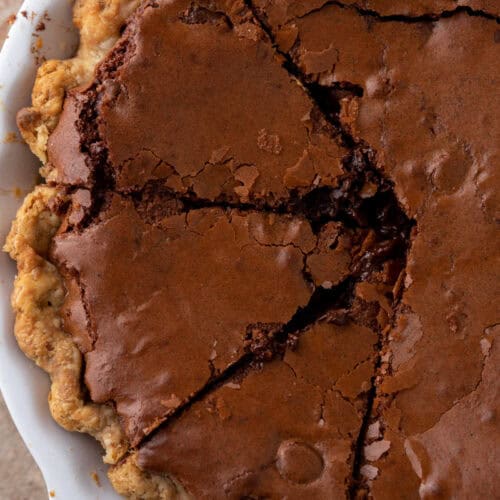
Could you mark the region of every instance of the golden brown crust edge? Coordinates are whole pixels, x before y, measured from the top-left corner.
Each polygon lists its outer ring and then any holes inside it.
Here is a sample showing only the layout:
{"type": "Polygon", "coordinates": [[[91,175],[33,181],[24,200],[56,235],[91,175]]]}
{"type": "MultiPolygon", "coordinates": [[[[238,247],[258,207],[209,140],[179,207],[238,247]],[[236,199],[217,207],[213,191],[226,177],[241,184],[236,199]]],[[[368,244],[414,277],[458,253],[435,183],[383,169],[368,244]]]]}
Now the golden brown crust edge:
{"type": "Polygon", "coordinates": [[[114,407],[104,404],[96,404],[85,401],[81,385],[82,355],[69,334],[64,331],[60,311],[65,295],[63,280],[56,268],[47,260],[50,244],[62,221],[50,208],[50,200],[59,194],[56,189],[40,184],[26,197],[16,217],[4,248],[17,263],[18,271],[12,296],[12,306],[16,316],[14,332],[18,343],[23,352],[51,377],[51,387],[48,399],[53,418],[66,430],[86,433],[97,439],[105,450],[104,462],[116,465],[109,470],[109,478],[117,492],[131,499],[181,500],[189,498],[180,485],[165,476],[150,474],[139,469],[119,422],[114,407]]]}
{"type": "Polygon", "coordinates": [[[17,263],[18,274],[15,280],[12,298],[12,306],[16,317],[14,331],[18,344],[25,354],[51,376],[51,386],[49,397],[49,406],[54,419],[67,430],[88,433],[97,439],[105,450],[104,462],[114,464],[128,451],[128,444],[113,407],[108,405],[97,405],[85,401],[81,385],[82,355],[69,335],[64,332],[60,311],[65,295],[63,281],[57,270],[47,259],[50,243],[60,224],[60,220],[48,207],[49,200],[56,194],[56,189],[41,185],[26,197],[18,213],[6,242],[5,249],[17,263]]]}
{"type": "Polygon", "coordinates": [[[60,311],[65,295],[63,280],[55,266],[47,260],[50,244],[60,225],[61,219],[50,210],[50,200],[58,194],[57,190],[46,185],[39,185],[26,198],[16,217],[4,248],[17,263],[18,271],[12,296],[12,305],[16,318],[14,331],[18,344],[25,354],[51,376],[51,387],[48,400],[53,418],[65,429],[89,434],[98,440],[105,450],[104,462],[116,465],[109,470],[109,478],[117,492],[131,499],[151,499],[165,500],[190,498],[179,484],[166,476],[150,474],[138,468],[134,454],[130,449],[114,407],[104,404],[96,404],[85,401],[81,385],[82,355],[69,334],[64,331],[60,311]]]}
{"type": "Polygon", "coordinates": [[[115,490],[122,495],[133,500],[192,500],[192,498],[183,488],[183,487],[172,478],[158,474],[151,474],[142,470],[138,467],[135,453],[132,453],[118,464],[109,469],[108,476],[115,490]]]}
{"type": "MultiPolygon", "coordinates": [[[[40,185],[26,197],[14,221],[4,248],[17,263],[18,272],[12,296],[12,306],[16,317],[14,332],[21,350],[50,376],[49,406],[54,420],[66,430],[87,433],[99,441],[105,450],[104,462],[115,466],[110,468],[108,475],[115,490],[122,495],[132,499],[152,499],[165,500],[190,498],[180,485],[166,476],[150,474],[139,469],[120,424],[114,407],[85,402],[81,384],[82,355],[70,335],[64,332],[60,311],[65,295],[63,280],[56,268],[47,260],[50,244],[62,221],[48,208],[51,198],[62,195],[56,188],[40,185]]],[[[76,56],[72,59],[47,61],[38,70],[32,94],[32,106],[21,110],[18,116],[18,124],[23,137],[33,152],[44,164],[47,160],[46,151],[49,136],[56,126],[62,111],[66,91],[91,79],[96,65],[113,46],[127,17],[135,10],[142,0],[76,0],[74,7],[74,23],[80,33],[80,45],[76,56]]],[[[50,173],[42,166],[41,173],[45,176],[50,173]]]]}
{"type": "MultiPolygon", "coordinates": [[[[73,21],[80,34],[80,43],[76,56],[67,60],[50,60],[44,63],[38,70],[32,93],[32,106],[24,109],[18,113],[18,125],[22,135],[34,154],[44,163],[47,161],[46,151],[48,138],[58,122],[67,90],[83,84],[91,79],[95,66],[112,47],[120,35],[120,30],[126,19],[135,9],[139,4],[141,0],[108,0],[104,2],[100,0],[76,0],[74,7],[74,14],[73,21]]],[[[42,168],[42,175],[46,176],[47,172],[42,168]]]]}
{"type": "MultiPolygon", "coordinates": [[[[17,215],[6,243],[5,249],[17,263],[18,273],[14,285],[12,304],[16,316],[15,333],[19,345],[23,352],[50,375],[52,384],[49,396],[49,405],[54,419],[67,430],[88,433],[100,441],[106,453],[103,461],[111,464],[115,463],[128,451],[128,445],[113,407],[106,405],[86,404],[83,398],[81,383],[82,356],[70,336],[62,330],[62,320],[59,313],[65,293],[62,279],[54,266],[46,259],[51,239],[60,225],[60,220],[48,208],[49,200],[57,193],[56,189],[41,185],[37,187],[25,200],[17,215]]],[[[67,90],[90,80],[96,65],[112,47],[118,38],[123,24],[141,0],[75,0],[73,20],[80,34],[80,44],[76,56],[67,60],[48,60],[38,70],[32,93],[32,106],[19,112],[18,124],[23,137],[33,151],[45,164],[48,137],[57,124],[67,90]]]]}

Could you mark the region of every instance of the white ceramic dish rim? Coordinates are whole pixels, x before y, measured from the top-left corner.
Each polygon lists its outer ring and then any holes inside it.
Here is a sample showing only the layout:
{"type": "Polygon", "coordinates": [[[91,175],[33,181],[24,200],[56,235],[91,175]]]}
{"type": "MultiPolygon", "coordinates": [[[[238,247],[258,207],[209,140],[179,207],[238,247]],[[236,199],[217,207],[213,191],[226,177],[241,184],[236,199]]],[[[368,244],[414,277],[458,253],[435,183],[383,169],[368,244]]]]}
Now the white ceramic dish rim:
{"type": "MultiPolygon", "coordinates": [[[[47,375],[26,358],[18,347],[13,334],[14,320],[10,305],[10,298],[15,271],[15,265],[4,252],[0,253],[0,389],[16,426],[42,472],[49,492],[55,494],[55,499],[72,500],[116,500],[120,497],[114,492],[106,478],[106,468],[102,462],[100,449],[97,443],[90,437],[64,431],[53,420],[48,409],[47,398],[49,383],[47,375]],[[102,486],[97,485],[92,476],[96,472],[102,486]]],[[[15,116],[18,110],[29,103],[37,65],[32,49],[39,36],[43,41],[43,48],[35,55],[50,58],[64,58],[70,56],[76,48],[77,38],[71,23],[72,2],[67,0],[25,0],[20,10],[28,15],[18,15],[0,55],[0,248],[4,242],[12,221],[24,195],[31,190],[36,180],[39,163],[24,143],[7,141],[9,134],[16,131],[15,116]],[[40,20],[45,20],[45,30],[37,33],[35,28],[40,20]],[[22,191],[22,196],[15,195],[16,189],[22,191]]]]}

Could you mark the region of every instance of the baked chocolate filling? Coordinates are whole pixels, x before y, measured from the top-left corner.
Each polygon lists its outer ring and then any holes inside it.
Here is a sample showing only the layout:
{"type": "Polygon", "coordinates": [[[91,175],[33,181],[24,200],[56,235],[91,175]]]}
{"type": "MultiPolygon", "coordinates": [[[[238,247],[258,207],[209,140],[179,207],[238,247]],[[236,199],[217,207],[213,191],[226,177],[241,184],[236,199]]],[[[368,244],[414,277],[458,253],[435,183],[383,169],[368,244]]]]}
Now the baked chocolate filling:
{"type": "Polygon", "coordinates": [[[119,32],[119,25],[135,1],[79,2],[75,9],[82,36],[80,53],[71,61],[50,61],[40,70],[33,93],[33,106],[19,115],[20,129],[35,153],[45,161],[49,133],[49,162],[41,169],[48,182],[28,196],[15,221],[6,246],[20,268],[12,303],[17,313],[16,334],[22,350],[52,376],[50,405],[56,420],[68,429],[89,432],[104,444],[112,482],[119,493],[134,498],[171,498],[175,480],[196,498],[301,498],[492,497],[496,496],[498,388],[498,309],[492,297],[498,296],[498,140],[498,8],[491,0],[344,0],[200,0],[148,1],[119,32]],[[94,61],[118,32],[123,36],[97,69],[92,83],[68,93],[58,129],[63,90],[88,78],[89,54],[94,61]],[[63,193],[61,199],[48,201],[53,192],[63,193]],[[62,277],[67,291],[63,307],[62,277]]]}
{"type": "Polygon", "coordinates": [[[243,6],[227,14],[211,3],[199,7],[188,2],[148,3],[130,21],[121,40],[97,70],[94,82],[69,94],[59,125],[49,140],[49,159],[55,184],[66,187],[71,202],[58,207],[67,217],[54,243],[52,259],[63,275],[69,292],[64,311],[66,327],[86,356],[85,382],[93,402],[114,402],[132,446],[139,448],[139,463],[147,470],[173,473],[196,497],[211,497],[222,492],[235,497],[308,493],[323,495],[336,484],[348,489],[359,479],[360,453],[374,395],[374,380],[382,331],[390,323],[394,303],[398,300],[413,223],[396,200],[392,184],[376,169],[373,151],[338,125],[336,94],[308,83],[291,61],[276,51],[253,10],[243,6]],[[224,422],[228,417],[216,404],[222,392],[238,417],[229,425],[226,445],[239,454],[237,436],[245,431],[245,408],[257,398],[262,385],[263,412],[255,411],[248,433],[256,448],[264,444],[253,428],[267,421],[272,435],[262,454],[248,453],[248,462],[231,466],[214,447],[224,439],[225,427],[212,423],[212,442],[207,444],[207,461],[215,460],[211,479],[185,458],[201,446],[199,430],[206,424],[206,403],[224,422]],[[346,374],[363,368],[364,382],[333,391],[332,380],[341,387],[342,373],[330,374],[326,355],[335,356],[331,343],[349,344],[350,339],[336,340],[344,332],[361,343],[346,374]],[[308,390],[317,391],[320,407],[333,416],[339,404],[350,415],[345,430],[333,431],[308,403],[308,390]],[[298,443],[300,431],[279,409],[274,414],[272,396],[281,387],[288,387],[304,434],[298,443]],[[327,444],[335,432],[343,434],[342,453],[334,457],[338,444],[327,444]],[[263,459],[272,461],[260,473],[249,469],[263,459]],[[185,438],[187,450],[174,438],[177,428],[185,438]],[[339,479],[331,464],[339,462],[344,469],[339,479]],[[267,471],[276,461],[268,454],[277,453],[276,471],[267,471]],[[314,366],[320,353],[326,358],[320,367],[314,366]],[[320,440],[321,454],[309,441],[320,440]],[[164,452],[178,447],[174,458],[164,452]]]}

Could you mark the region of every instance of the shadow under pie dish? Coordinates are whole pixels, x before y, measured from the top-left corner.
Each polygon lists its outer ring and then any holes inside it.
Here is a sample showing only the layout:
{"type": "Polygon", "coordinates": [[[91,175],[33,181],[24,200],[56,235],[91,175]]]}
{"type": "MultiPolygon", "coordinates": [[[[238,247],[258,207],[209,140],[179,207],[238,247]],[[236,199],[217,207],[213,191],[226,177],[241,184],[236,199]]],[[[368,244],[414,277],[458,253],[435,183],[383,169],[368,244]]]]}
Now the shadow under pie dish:
{"type": "Polygon", "coordinates": [[[112,2],[105,7],[89,0],[76,5],[84,50],[74,60],[48,63],[39,71],[32,107],[19,113],[19,127],[33,150],[42,158],[45,183],[28,196],[13,226],[6,246],[20,266],[13,301],[17,315],[16,334],[21,348],[52,376],[50,404],[54,418],[66,428],[93,434],[104,446],[114,488],[130,498],[338,498],[367,495],[376,498],[404,498],[479,494],[494,495],[497,446],[481,447],[493,439],[498,401],[496,325],[497,264],[496,200],[498,145],[491,130],[498,130],[498,119],[487,95],[495,96],[497,13],[460,8],[446,14],[415,2],[415,12],[386,13],[359,6],[312,6],[298,2],[144,2],[123,25],[123,20],[136,6],[134,2],[112,2]],[[457,114],[481,117],[457,125],[457,114]]]}

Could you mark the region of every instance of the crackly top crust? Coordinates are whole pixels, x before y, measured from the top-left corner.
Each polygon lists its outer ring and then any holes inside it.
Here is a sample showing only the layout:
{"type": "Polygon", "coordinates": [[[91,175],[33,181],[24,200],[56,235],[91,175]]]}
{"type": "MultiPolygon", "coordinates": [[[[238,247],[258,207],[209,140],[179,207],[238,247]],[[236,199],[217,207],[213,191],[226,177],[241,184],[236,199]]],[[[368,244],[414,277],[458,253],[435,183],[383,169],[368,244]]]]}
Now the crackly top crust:
{"type": "MultiPolygon", "coordinates": [[[[378,400],[367,436],[364,465],[360,468],[373,495],[382,499],[397,478],[402,496],[416,495],[420,482],[420,495],[451,494],[456,491],[492,494],[491,469],[483,466],[484,477],[470,473],[471,464],[483,459],[488,463],[495,463],[495,456],[476,455],[475,441],[461,431],[464,422],[485,440],[495,417],[495,386],[491,381],[497,352],[495,339],[495,310],[486,306],[495,290],[495,281],[491,279],[492,255],[485,242],[496,241],[492,223],[496,216],[494,167],[496,146],[480,126],[455,128],[457,110],[477,102],[493,131],[499,128],[487,99],[472,100],[480,88],[486,96],[488,85],[496,86],[481,70],[496,65],[491,42],[497,40],[495,24],[489,18],[495,6],[471,4],[473,8],[490,8],[490,14],[471,16],[469,11],[440,19],[441,10],[452,8],[445,2],[413,2],[402,11],[396,2],[363,2],[361,8],[380,9],[378,14],[330,5],[311,15],[307,11],[324,3],[304,8],[301,2],[280,2],[272,5],[257,1],[258,11],[280,47],[301,70],[304,84],[317,81],[337,88],[334,95],[343,100],[339,117],[352,136],[376,146],[379,161],[396,184],[396,191],[410,213],[417,218],[418,232],[411,252],[405,289],[396,325],[386,340],[377,384],[378,400]],[[443,94],[445,89],[436,84],[444,68],[456,59],[448,39],[454,32],[465,54],[482,54],[470,86],[463,86],[459,69],[471,67],[472,58],[465,58],[446,79],[446,88],[452,87],[454,95],[459,96],[460,108],[443,94]],[[403,19],[383,20],[380,15],[435,16],[432,28],[428,18],[407,25],[403,19]],[[451,474],[449,455],[450,441],[461,447],[462,462],[453,462],[451,474]],[[456,235],[472,225],[476,228],[474,235],[458,243],[456,235]],[[402,108],[412,115],[422,115],[422,120],[401,121],[402,108]],[[415,108],[415,92],[422,97],[420,108],[415,108]],[[419,377],[424,371],[436,372],[436,377],[419,377]],[[419,60],[422,46],[432,52],[419,60]],[[418,46],[418,52],[409,58],[407,52],[418,46]],[[434,55],[438,54],[443,60],[436,65],[434,55]],[[445,266],[451,249],[451,267],[445,266]],[[453,221],[445,229],[442,220],[453,221]],[[435,378],[439,379],[437,399],[435,378]],[[468,271],[474,261],[474,274],[468,271]]],[[[178,428],[194,436],[192,442],[195,447],[197,428],[207,417],[198,412],[182,416],[136,455],[132,454],[110,473],[119,491],[145,498],[170,498],[173,484],[155,474],[144,473],[138,466],[159,469],[143,457],[159,443],[168,442],[170,446],[191,446],[175,436],[178,428]]],[[[151,176],[151,160],[156,159],[163,177],[172,177],[171,165],[152,155],[141,155],[125,165],[129,173],[116,179],[123,190],[142,188],[143,176],[151,176]]],[[[89,195],[81,190],[70,222],[78,227],[86,213],[89,195]]],[[[238,201],[244,201],[256,182],[251,170],[238,180],[244,189],[236,192],[238,201]]],[[[212,190],[214,178],[207,178],[195,187],[197,196],[208,191],[207,199],[215,200],[221,191],[212,190]]],[[[368,302],[375,297],[372,285],[356,287],[356,297],[368,302]]],[[[272,153],[282,146],[266,131],[260,143],[272,153]]],[[[175,458],[159,470],[174,468],[187,484],[192,481],[175,458]]],[[[191,487],[196,492],[212,494],[209,477],[191,487]]],[[[225,402],[235,387],[215,391],[214,396],[225,402]]],[[[237,483],[236,493],[253,491],[244,478],[237,483]]],[[[365,383],[370,378],[372,361],[361,378],[365,383]]],[[[53,128],[57,112],[45,115],[53,128]]],[[[210,399],[197,402],[194,407],[210,406],[210,399]]],[[[115,88],[107,83],[107,94],[113,98],[115,88]]],[[[220,452],[215,443],[209,449],[216,457],[220,452]]],[[[93,177],[89,185],[78,181],[77,185],[95,188],[93,177]]],[[[217,190],[228,178],[216,179],[217,190]]],[[[298,473],[312,469],[301,463],[298,473]]],[[[338,480],[339,493],[342,489],[345,475],[338,480]]],[[[375,292],[376,301],[381,304],[381,296],[375,292]]],[[[176,182],[168,189],[179,190],[176,182]]],[[[259,376],[268,376],[265,367],[259,376]]]]}
{"type": "MultiPolygon", "coordinates": [[[[391,17],[403,21],[409,18],[435,18],[454,11],[460,9],[478,12],[492,18],[500,16],[500,10],[498,4],[495,0],[367,0],[345,0],[336,4],[341,7],[351,7],[368,15],[372,14],[378,17],[391,17]]],[[[328,5],[328,0],[257,0],[253,5],[263,11],[273,27],[284,26],[287,22],[294,21],[328,5]]]]}
{"type": "MultiPolygon", "coordinates": [[[[359,151],[348,172],[341,161],[347,152],[336,132],[296,82],[282,67],[264,33],[241,4],[234,4],[227,14],[205,8],[190,10],[187,2],[159,7],[159,14],[148,8],[130,23],[125,37],[98,70],[96,82],[72,94],[50,143],[47,180],[55,185],[77,187],[67,198],[53,201],[55,211],[68,211],[50,257],[64,275],[67,291],[65,305],[58,310],[65,316],[65,327],[86,355],[86,381],[94,402],[115,401],[126,433],[134,446],[212,377],[251,354],[251,360],[276,355],[276,349],[286,349],[288,335],[302,328],[311,319],[295,319],[294,310],[323,307],[313,290],[336,288],[350,274],[362,280],[375,272],[372,285],[353,289],[359,305],[374,303],[357,317],[371,328],[387,323],[388,312],[381,311],[377,301],[392,288],[401,268],[402,235],[408,229],[392,228],[394,200],[387,185],[374,173],[362,172],[363,153],[359,151]],[[173,96],[164,103],[155,85],[145,91],[155,102],[151,109],[165,113],[160,118],[133,109],[145,107],[134,72],[154,51],[169,58],[174,54],[168,44],[159,44],[156,35],[168,23],[171,36],[187,41],[182,56],[200,64],[200,80],[209,70],[220,75],[210,80],[206,102],[199,104],[199,80],[185,98],[205,120],[201,135],[192,118],[174,139],[184,115],[172,106],[174,94],[188,90],[180,84],[187,78],[172,79],[173,67],[164,75],[173,96]],[[144,142],[145,137],[133,135],[159,121],[173,126],[145,148],[132,151],[129,146],[144,142]],[[164,148],[164,142],[182,146],[182,138],[198,132],[203,147],[198,150],[164,148]],[[229,212],[188,206],[201,201],[236,205],[229,212]],[[147,306],[131,308],[120,300],[141,300],[152,292],[151,313],[147,306]],[[223,77],[231,68],[236,75],[247,74],[246,89],[223,77]],[[349,229],[327,220],[347,216],[353,219],[360,229],[349,229]],[[130,348],[131,334],[140,335],[143,348],[130,348]],[[259,213],[267,205],[292,214],[259,213]],[[119,365],[114,358],[131,353],[131,362],[119,365]],[[132,290],[135,281],[139,296],[123,295],[123,287],[132,290]],[[140,333],[136,328],[149,318],[154,321],[140,333]],[[376,217],[369,214],[372,204],[384,212],[376,217]],[[220,107],[217,91],[232,105],[220,107]],[[318,197],[304,200],[299,195],[315,191],[318,197]],[[129,261],[135,261],[136,278],[130,272],[129,261]],[[187,341],[188,335],[196,330],[204,332],[187,341]],[[173,306],[171,311],[159,306],[166,301],[173,306]],[[257,102],[253,116],[245,110],[257,102]],[[143,127],[126,127],[142,119],[143,127]],[[198,303],[200,311],[194,314],[188,310],[198,303]],[[156,248],[157,259],[151,259],[151,247],[156,248]],[[120,127],[126,140],[113,132],[120,127]],[[251,211],[240,203],[254,203],[251,211]],[[124,91],[130,99],[119,102],[124,91]],[[144,198],[150,192],[159,199],[144,198]],[[160,328],[167,320],[171,329],[160,328]],[[171,367],[171,377],[162,366],[171,367]],[[214,37],[222,44],[210,44],[214,37]],[[192,358],[198,352],[199,364],[192,358]],[[282,342],[273,336],[284,335],[282,342]]],[[[373,332],[354,350],[339,376],[339,391],[353,407],[343,440],[342,470],[322,473],[319,492],[335,482],[340,492],[349,488],[355,443],[363,412],[374,362],[373,332]]],[[[119,490],[135,496],[143,485],[146,491],[168,496],[173,485],[130,466],[133,455],[112,473],[119,490]]],[[[330,456],[337,446],[327,440],[339,430],[326,424],[322,432],[328,445],[323,452],[330,456]]],[[[329,412],[341,419],[343,400],[338,395],[329,412]]],[[[267,453],[254,443],[256,460],[267,460],[267,453]]],[[[275,491],[297,489],[289,479],[275,491]]],[[[242,495],[255,489],[247,484],[238,489],[242,495]]],[[[283,416],[277,415],[273,425],[279,427],[283,416]]],[[[324,391],[331,390],[331,384],[323,381],[324,391]]],[[[183,485],[191,482],[182,474],[183,485]]]]}
{"type": "MultiPolygon", "coordinates": [[[[156,429],[164,437],[164,427],[180,410],[191,414],[191,401],[228,376],[234,367],[250,369],[249,381],[257,374],[252,363],[284,356],[292,340],[320,314],[346,306],[353,320],[370,328],[356,340],[357,329],[341,328],[355,347],[337,377],[343,380],[329,404],[327,424],[304,417],[302,441],[322,437],[321,453],[327,462],[338,450],[344,463],[339,470],[320,469],[317,479],[297,482],[281,474],[256,473],[254,483],[242,482],[233,492],[237,497],[257,494],[290,495],[323,493],[333,486],[344,493],[351,487],[350,470],[354,464],[356,442],[373,368],[375,330],[386,325],[390,311],[381,310],[378,301],[387,302],[403,265],[409,222],[399,208],[388,184],[372,169],[363,150],[355,153],[343,145],[340,134],[283,66],[266,35],[245,6],[237,2],[193,6],[189,1],[145,5],[129,23],[122,39],[97,69],[95,81],[70,93],[59,122],[48,143],[47,181],[72,188],[64,223],[53,243],[52,260],[63,273],[68,293],[63,310],[66,327],[86,355],[85,381],[94,402],[113,401],[132,446],[138,446],[156,429]],[[352,407],[340,444],[333,437],[339,429],[328,421],[343,418],[345,402],[352,407]],[[354,296],[337,304],[344,289],[354,296]],[[353,287],[356,280],[364,281],[365,287],[353,287]]],[[[257,435],[247,433],[249,451],[237,464],[230,463],[243,437],[236,421],[227,421],[226,459],[213,461],[202,478],[191,460],[183,471],[170,470],[167,462],[153,468],[139,462],[148,472],[171,473],[196,497],[222,494],[225,486],[219,481],[208,485],[206,476],[234,478],[270,460],[282,441],[293,438],[275,432],[286,424],[283,413],[275,411],[261,431],[277,434],[264,450],[257,435]]],[[[290,397],[303,407],[306,387],[299,386],[264,364],[264,397],[272,400],[273,387],[292,385],[290,397]]],[[[140,483],[124,484],[129,459],[111,474],[119,491],[136,495],[140,483]]],[[[249,403],[244,391],[231,404],[242,415],[249,403]]],[[[321,340],[314,354],[326,349],[333,362],[338,353],[321,340]]],[[[262,427],[258,409],[246,425],[262,427]]],[[[331,381],[323,380],[320,392],[334,390],[331,381]]],[[[179,447],[176,457],[184,462],[186,455],[179,447]]],[[[152,455],[164,454],[162,446],[152,455]]]]}
{"type": "Polygon", "coordinates": [[[114,400],[128,435],[134,444],[215,376],[243,356],[245,335],[249,325],[258,323],[271,324],[278,328],[289,320],[297,309],[306,305],[312,292],[302,275],[303,257],[315,247],[315,239],[307,221],[299,218],[233,211],[226,213],[220,209],[201,209],[164,217],[157,228],[141,220],[131,201],[114,198],[108,211],[102,214],[103,221],[81,234],[72,232],[58,236],[55,241],[54,254],[55,262],[64,264],[67,273],[77,272],[77,283],[69,278],[75,287],[84,291],[84,303],[91,315],[92,329],[88,328],[85,316],[80,314],[82,299],[79,295],[67,303],[66,325],[77,330],[75,337],[86,354],[85,380],[93,400],[99,402],[114,400]]]}
{"type": "Polygon", "coordinates": [[[329,123],[325,121],[299,84],[281,67],[279,58],[261,30],[246,18],[239,2],[229,2],[229,15],[217,10],[225,7],[223,2],[211,11],[201,9],[185,14],[191,3],[178,1],[167,7],[149,8],[129,22],[126,34],[98,72],[96,82],[85,92],[76,92],[66,100],[60,123],[49,141],[48,156],[49,182],[91,187],[96,174],[81,143],[96,157],[98,148],[104,149],[109,170],[117,189],[123,191],[139,189],[152,180],[161,180],[165,186],[178,193],[187,193],[200,199],[251,202],[262,199],[269,205],[291,197],[291,191],[308,190],[320,186],[335,186],[342,171],[342,161],[347,154],[329,123]],[[80,118],[84,112],[89,123],[93,112],[103,141],[91,135],[96,131],[80,118]],[[151,135],[149,125],[155,123],[160,124],[151,135]],[[99,98],[98,112],[92,109],[99,98]],[[185,137],[189,137],[190,146],[186,148],[185,137]]]}
{"type": "Polygon", "coordinates": [[[289,1],[273,7],[266,1],[258,1],[262,15],[282,50],[299,66],[309,81],[320,80],[342,87],[341,82],[350,82],[340,118],[353,135],[375,147],[379,162],[395,183],[396,193],[418,224],[408,261],[406,288],[394,330],[387,339],[379,381],[375,428],[383,430],[368,438],[365,474],[373,481],[372,493],[376,499],[392,494],[397,479],[401,497],[444,495],[494,495],[495,483],[481,474],[492,474],[492,456],[486,452],[478,467],[481,473],[472,473],[472,464],[478,464],[477,448],[491,448],[488,440],[483,441],[498,409],[497,387],[485,385],[486,366],[492,366],[498,310],[491,297],[498,296],[498,209],[499,117],[495,110],[498,105],[498,22],[492,18],[498,5],[471,3],[474,8],[492,9],[488,12],[457,11],[444,17],[437,10],[433,19],[382,18],[389,13],[424,15],[448,2],[411,2],[411,12],[395,11],[399,2],[366,2],[361,5],[378,10],[369,14],[357,8],[329,5],[310,13],[306,3],[289,1]],[[475,442],[462,433],[463,427],[472,426],[475,442]],[[460,459],[456,461],[454,447],[461,447],[460,459]],[[301,8],[300,19],[293,12],[301,8]]]}
{"type": "Polygon", "coordinates": [[[376,333],[365,327],[355,325],[339,326],[319,321],[303,334],[296,350],[287,352],[283,361],[274,360],[260,368],[237,374],[206,398],[196,403],[140,449],[137,462],[144,469],[161,472],[167,470],[183,483],[195,498],[208,499],[220,497],[238,499],[243,497],[279,499],[324,498],[341,498],[345,495],[352,444],[349,435],[358,433],[361,417],[351,399],[364,390],[363,384],[373,369],[373,344],[376,340],[376,333]]]}

